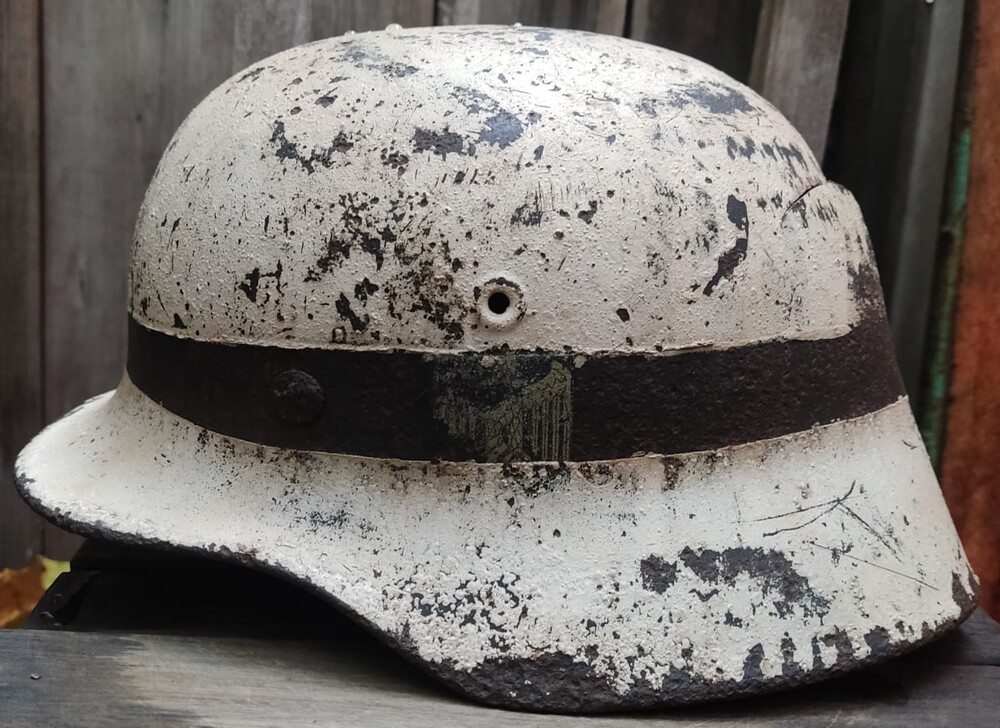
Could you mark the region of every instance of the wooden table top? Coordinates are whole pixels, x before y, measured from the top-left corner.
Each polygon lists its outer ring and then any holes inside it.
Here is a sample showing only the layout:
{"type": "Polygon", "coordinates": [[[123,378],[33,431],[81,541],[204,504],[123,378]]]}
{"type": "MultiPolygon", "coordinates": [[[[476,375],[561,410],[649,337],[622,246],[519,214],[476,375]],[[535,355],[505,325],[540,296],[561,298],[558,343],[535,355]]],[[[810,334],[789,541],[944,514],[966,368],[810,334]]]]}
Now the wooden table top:
{"type": "Polygon", "coordinates": [[[896,660],[826,682],[761,697],[668,711],[586,718],[509,712],[478,706],[445,690],[315,597],[271,577],[235,566],[133,549],[110,548],[90,542],[73,561],[73,571],[59,578],[40,603],[25,629],[0,631],[0,726],[167,726],[297,727],[302,726],[481,726],[500,727],[749,725],[754,726],[831,726],[1000,725],[1000,626],[980,611],[944,639],[896,660]]]}

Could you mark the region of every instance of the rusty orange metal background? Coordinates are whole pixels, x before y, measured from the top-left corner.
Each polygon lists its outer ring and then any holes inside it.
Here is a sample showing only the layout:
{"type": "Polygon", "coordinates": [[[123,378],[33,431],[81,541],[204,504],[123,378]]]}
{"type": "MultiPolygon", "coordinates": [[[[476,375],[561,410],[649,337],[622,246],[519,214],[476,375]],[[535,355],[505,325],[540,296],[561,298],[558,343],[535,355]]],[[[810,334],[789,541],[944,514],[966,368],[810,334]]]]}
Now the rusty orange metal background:
{"type": "Polygon", "coordinates": [[[1000,107],[994,102],[1000,95],[1000,4],[980,1],[974,77],[972,132],[968,202],[954,335],[954,356],[941,476],[942,487],[972,565],[982,581],[982,604],[995,617],[1000,617],[1000,107]]]}

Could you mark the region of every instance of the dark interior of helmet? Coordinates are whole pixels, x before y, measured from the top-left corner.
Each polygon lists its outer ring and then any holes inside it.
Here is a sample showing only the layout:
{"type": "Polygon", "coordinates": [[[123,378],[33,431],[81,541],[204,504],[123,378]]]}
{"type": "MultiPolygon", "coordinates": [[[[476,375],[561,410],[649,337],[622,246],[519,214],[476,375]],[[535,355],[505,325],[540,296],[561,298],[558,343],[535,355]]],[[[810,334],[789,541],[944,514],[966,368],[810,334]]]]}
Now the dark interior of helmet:
{"type": "Polygon", "coordinates": [[[489,297],[487,303],[489,310],[495,314],[500,315],[504,314],[510,305],[510,300],[507,293],[500,291],[495,291],[489,297]]]}

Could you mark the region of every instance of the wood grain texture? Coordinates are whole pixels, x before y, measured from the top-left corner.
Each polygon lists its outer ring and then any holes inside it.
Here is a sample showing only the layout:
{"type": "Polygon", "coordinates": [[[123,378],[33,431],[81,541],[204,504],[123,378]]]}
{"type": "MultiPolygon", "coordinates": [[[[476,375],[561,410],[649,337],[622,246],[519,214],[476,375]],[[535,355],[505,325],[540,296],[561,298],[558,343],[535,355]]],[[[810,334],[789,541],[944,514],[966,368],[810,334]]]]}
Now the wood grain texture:
{"type": "Polygon", "coordinates": [[[994,614],[1000,614],[1000,529],[997,525],[997,515],[1000,511],[1000,487],[997,475],[997,444],[1000,438],[1000,327],[997,323],[997,310],[1000,305],[1000,239],[996,232],[1000,224],[1000,181],[996,175],[1000,159],[1000,108],[994,102],[1000,92],[1000,5],[983,2],[978,4],[978,39],[974,74],[973,107],[968,196],[954,332],[953,362],[941,473],[942,487],[970,560],[982,582],[981,603],[994,614]]]}
{"type": "Polygon", "coordinates": [[[749,84],[776,106],[801,133],[818,159],[823,159],[847,24],[849,0],[764,0],[761,7],[749,84]]]}
{"type": "Polygon", "coordinates": [[[913,87],[902,131],[905,143],[892,213],[891,237],[894,283],[887,305],[900,368],[907,390],[918,408],[929,312],[937,256],[955,100],[963,22],[964,0],[921,5],[918,11],[917,40],[913,60],[919,70],[913,87]]]}
{"type": "Polygon", "coordinates": [[[738,80],[747,82],[754,47],[756,27],[761,4],[760,0],[669,0],[633,0],[629,36],[635,39],[655,44],[689,55],[713,65],[738,80]]]}
{"type": "Polygon", "coordinates": [[[23,504],[13,485],[13,463],[19,450],[42,424],[41,364],[41,273],[40,60],[39,6],[35,0],[0,0],[0,179],[0,372],[0,567],[20,567],[42,549],[43,522],[23,504]]]}
{"type": "Polygon", "coordinates": [[[919,76],[909,54],[900,52],[900,48],[911,49],[917,45],[917,17],[923,3],[858,3],[852,4],[839,77],[839,87],[831,119],[831,130],[823,167],[828,176],[851,189],[863,212],[871,238],[887,302],[891,301],[895,255],[891,229],[894,222],[894,201],[900,194],[899,174],[900,162],[906,146],[901,130],[909,112],[907,99],[919,76]]]}
{"type": "MultiPolygon", "coordinates": [[[[92,726],[104,728],[134,724],[139,715],[146,724],[161,726],[342,726],[468,726],[557,728],[581,724],[579,717],[517,713],[479,707],[449,693],[373,641],[298,641],[17,630],[0,633],[0,702],[4,726],[92,726]]],[[[771,696],[659,713],[587,718],[587,726],[696,726],[700,725],[781,726],[832,726],[991,725],[1000,706],[1000,667],[990,664],[953,664],[920,651],[913,656],[835,680],[771,696]]],[[[991,622],[992,629],[978,634],[977,640],[998,646],[997,625],[991,622]]]]}
{"type": "Polygon", "coordinates": [[[340,35],[350,30],[358,32],[384,29],[388,24],[396,23],[404,27],[420,27],[434,25],[434,0],[313,0],[311,33],[313,40],[340,35]]]}
{"type": "MultiPolygon", "coordinates": [[[[312,38],[314,11],[322,18],[336,4],[310,0],[218,0],[108,0],[84,2],[54,0],[44,3],[44,95],[45,349],[44,376],[46,420],[52,420],[91,396],[115,386],[123,368],[125,345],[125,290],[129,247],[136,216],[147,182],[174,130],[197,102],[228,76],[259,59],[312,38]]],[[[79,541],[49,526],[46,532],[46,550],[57,557],[69,557],[79,541]]]]}
{"type": "MultiPolygon", "coordinates": [[[[234,564],[173,552],[88,540],[73,561],[72,570],[58,577],[25,626],[51,631],[52,638],[33,636],[14,645],[0,634],[0,704],[27,724],[58,725],[68,715],[72,725],[128,725],[139,713],[157,716],[156,725],[202,725],[485,726],[566,726],[579,724],[582,719],[512,713],[477,707],[445,691],[319,597],[273,576],[234,564]],[[74,670],[87,658],[98,667],[74,670]],[[13,710],[28,705],[26,714],[13,710]]],[[[979,610],[958,629],[934,643],[877,668],[772,696],[676,711],[587,720],[588,725],[732,725],[787,726],[944,724],[957,705],[957,717],[979,720],[997,705],[995,670],[1000,669],[1000,626],[979,610]]]]}
{"type": "Polygon", "coordinates": [[[626,0],[507,0],[500,2],[486,0],[437,0],[438,11],[437,22],[442,25],[481,24],[511,24],[519,22],[526,26],[540,26],[594,31],[614,35],[623,35],[627,5],[626,0]]]}

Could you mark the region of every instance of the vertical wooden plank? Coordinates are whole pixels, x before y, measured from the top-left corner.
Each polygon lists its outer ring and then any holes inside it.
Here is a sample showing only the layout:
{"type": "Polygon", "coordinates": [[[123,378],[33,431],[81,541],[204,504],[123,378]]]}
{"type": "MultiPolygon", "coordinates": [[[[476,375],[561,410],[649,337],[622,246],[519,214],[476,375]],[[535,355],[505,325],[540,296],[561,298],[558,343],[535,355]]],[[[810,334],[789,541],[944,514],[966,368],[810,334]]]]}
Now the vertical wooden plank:
{"type": "Polygon", "coordinates": [[[963,247],[967,202],[975,90],[976,12],[975,3],[967,3],[963,23],[960,65],[941,226],[934,275],[933,295],[930,302],[922,381],[917,418],[919,428],[934,469],[940,474],[943,446],[945,441],[954,348],[954,329],[963,247]]]}
{"type": "Polygon", "coordinates": [[[843,184],[853,192],[865,216],[888,304],[892,298],[895,248],[891,243],[894,201],[902,184],[899,176],[900,160],[907,146],[905,133],[908,103],[919,69],[913,67],[913,50],[919,46],[916,30],[916,17],[923,3],[876,3],[856,2],[851,5],[840,73],[839,89],[835,101],[824,164],[827,176],[843,184]]]}
{"type": "Polygon", "coordinates": [[[369,0],[313,0],[312,38],[322,38],[340,35],[350,30],[359,32],[384,29],[389,24],[396,23],[404,27],[420,27],[434,25],[434,0],[380,0],[376,2],[369,0]]]}
{"type": "Polygon", "coordinates": [[[234,72],[260,59],[274,54],[289,47],[307,42],[311,39],[312,13],[312,0],[244,0],[235,16],[234,50],[231,68],[234,72]]]}
{"type": "MultiPolygon", "coordinates": [[[[44,5],[45,226],[45,363],[46,419],[51,421],[86,398],[115,386],[123,367],[125,344],[125,288],[127,257],[131,231],[147,177],[147,166],[154,156],[146,127],[156,118],[155,91],[148,86],[156,70],[156,59],[162,55],[161,7],[119,0],[99,3],[47,0],[44,5]]],[[[76,541],[52,526],[46,530],[46,551],[65,559],[75,549],[76,541]]]]}
{"type": "Polygon", "coordinates": [[[823,159],[847,24],[849,0],[764,0],[760,12],[749,84],[776,106],[798,129],[818,159],[823,159]]]}
{"type": "Polygon", "coordinates": [[[957,308],[953,329],[954,342],[948,414],[941,474],[942,487],[970,560],[982,582],[981,603],[994,615],[1000,614],[1000,529],[997,525],[997,515],[1000,511],[1000,481],[997,477],[997,444],[1000,439],[1000,329],[997,323],[997,311],[1000,306],[1000,239],[996,232],[1000,224],[1000,181],[996,173],[1000,152],[1000,109],[994,101],[1000,94],[1000,5],[990,2],[978,2],[978,38],[976,43],[971,132],[968,167],[968,192],[959,277],[957,308]]]}
{"type": "Polygon", "coordinates": [[[945,187],[949,144],[954,114],[964,7],[964,0],[952,0],[923,6],[920,10],[923,35],[921,71],[911,104],[907,132],[908,149],[902,160],[898,202],[894,208],[893,242],[896,246],[893,289],[889,302],[890,320],[904,384],[918,407],[929,311],[945,187]]]}
{"type": "Polygon", "coordinates": [[[481,0],[438,0],[436,24],[441,25],[468,25],[480,23],[481,9],[481,0]]]}
{"type": "Polygon", "coordinates": [[[749,73],[761,0],[669,0],[633,0],[629,37],[665,47],[695,57],[712,65],[740,81],[746,81],[749,73]]]}
{"type": "Polygon", "coordinates": [[[594,30],[599,33],[614,35],[624,35],[626,31],[626,22],[628,10],[628,0],[601,0],[598,4],[596,21],[594,30]]]}
{"type": "Polygon", "coordinates": [[[19,499],[13,484],[13,463],[18,451],[40,427],[42,416],[41,365],[41,318],[40,105],[40,42],[38,2],[30,0],[0,0],[0,177],[0,233],[3,261],[0,265],[0,567],[19,567],[42,549],[42,522],[19,499]]]}
{"type": "Polygon", "coordinates": [[[438,0],[438,23],[443,25],[460,24],[511,24],[519,22],[527,26],[541,26],[595,31],[619,35],[623,34],[627,4],[626,0],[507,0],[503,2],[484,2],[480,0],[438,0]]]}
{"type": "MultiPolygon", "coordinates": [[[[45,0],[43,7],[44,58],[45,258],[45,418],[50,421],[90,396],[115,386],[123,367],[125,344],[125,288],[129,246],[136,215],[146,186],[161,153],[179,122],[204,95],[232,73],[260,58],[309,39],[311,26],[311,0],[220,0],[210,3],[197,0],[45,0]]],[[[46,532],[46,552],[66,558],[78,541],[49,526],[46,532]]]]}

